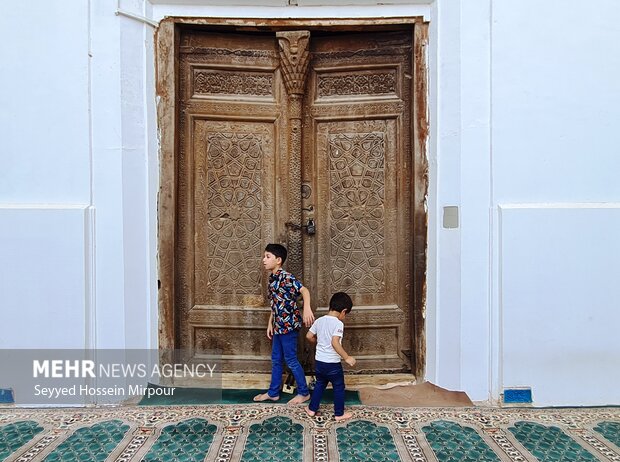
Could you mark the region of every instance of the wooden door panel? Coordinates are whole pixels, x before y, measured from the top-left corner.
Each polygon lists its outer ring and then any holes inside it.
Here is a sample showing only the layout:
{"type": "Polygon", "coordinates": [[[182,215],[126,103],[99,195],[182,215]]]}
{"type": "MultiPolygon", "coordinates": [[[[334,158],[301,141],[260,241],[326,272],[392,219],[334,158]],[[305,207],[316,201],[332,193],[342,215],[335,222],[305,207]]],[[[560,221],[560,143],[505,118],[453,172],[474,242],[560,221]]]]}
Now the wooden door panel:
{"type": "Polygon", "coordinates": [[[277,162],[281,135],[285,121],[279,101],[282,94],[274,37],[251,37],[233,34],[187,33],[181,37],[180,56],[181,108],[179,122],[181,133],[178,174],[179,194],[178,205],[179,209],[176,271],[180,282],[176,296],[178,348],[190,351],[190,357],[199,357],[205,352],[220,351],[224,371],[270,371],[270,346],[264,334],[269,313],[265,295],[266,282],[262,263],[263,248],[267,243],[279,239],[279,215],[287,211],[277,206],[277,168],[285,168],[287,163],[277,162]]]}
{"type": "Polygon", "coordinates": [[[404,33],[378,33],[320,37],[313,42],[306,125],[313,128],[306,136],[304,182],[311,192],[305,200],[306,209],[311,203],[318,233],[305,239],[306,274],[311,276],[320,311],[326,312],[330,295],[341,290],[352,296],[355,308],[346,321],[344,344],[358,360],[355,370],[377,372],[409,369],[410,321],[410,221],[412,165],[406,160],[410,153],[410,100],[411,36],[404,33]]]}
{"type": "Polygon", "coordinates": [[[262,306],[264,301],[261,285],[263,242],[274,235],[273,209],[274,155],[273,135],[274,127],[272,123],[235,121],[230,122],[195,120],[195,136],[193,140],[195,173],[194,192],[194,228],[196,257],[194,307],[214,306],[226,313],[228,306],[262,306]]]}
{"type": "Polygon", "coordinates": [[[266,368],[270,357],[269,345],[265,340],[265,329],[268,313],[264,302],[262,255],[265,243],[274,238],[274,207],[274,123],[258,122],[196,120],[193,143],[195,171],[194,194],[195,275],[193,304],[188,321],[190,331],[189,346],[193,351],[220,350],[227,363],[237,360],[257,360],[257,368],[266,368]]]}
{"type": "Polygon", "coordinates": [[[318,267],[317,272],[319,300],[328,300],[334,292],[345,291],[354,298],[355,310],[347,320],[345,343],[360,359],[359,369],[370,370],[399,369],[404,364],[398,354],[404,348],[406,337],[407,308],[399,307],[398,228],[397,211],[398,207],[396,157],[396,120],[329,122],[318,123],[316,133],[317,173],[316,177],[318,206],[316,211],[318,267]]]}
{"type": "Polygon", "coordinates": [[[318,256],[319,260],[319,299],[328,299],[330,294],[339,291],[350,291],[356,294],[358,303],[362,305],[381,305],[395,302],[396,280],[388,276],[396,273],[396,248],[392,244],[397,233],[395,216],[396,200],[396,190],[394,182],[385,180],[395,176],[394,123],[389,121],[365,121],[361,122],[333,122],[317,124],[317,199],[317,227],[319,234],[318,256]]]}

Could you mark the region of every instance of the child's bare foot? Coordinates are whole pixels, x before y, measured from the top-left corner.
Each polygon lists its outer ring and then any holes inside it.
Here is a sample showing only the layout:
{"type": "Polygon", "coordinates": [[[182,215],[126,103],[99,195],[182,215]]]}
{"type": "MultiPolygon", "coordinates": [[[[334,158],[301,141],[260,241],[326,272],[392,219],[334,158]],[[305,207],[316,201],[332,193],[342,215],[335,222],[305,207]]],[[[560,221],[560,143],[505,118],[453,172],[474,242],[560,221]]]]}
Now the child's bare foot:
{"type": "Polygon", "coordinates": [[[349,419],[353,417],[353,414],[349,412],[345,412],[342,416],[335,416],[335,420],[338,421],[343,421],[349,419]]]}
{"type": "Polygon", "coordinates": [[[309,417],[315,417],[317,414],[317,412],[310,410],[308,406],[307,405],[304,409],[306,413],[309,417]]]}
{"type": "Polygon", "coordinates": [[[309,400],[310,399],[310,395],[302,396],[304,395],[298,395],[292,399],[287,403],[290,405],[294,405],[301,404],[304,402],[309,400]]]}
{"type": "Polygon", "coordinates": [[[253,399],[253,401],[257,402],[272,401],[277,401],[279,400],[279,396],[277,397],[272,397],[267,394],[269,393],[264,393],[262,394],[256,395],[253,399]]]}

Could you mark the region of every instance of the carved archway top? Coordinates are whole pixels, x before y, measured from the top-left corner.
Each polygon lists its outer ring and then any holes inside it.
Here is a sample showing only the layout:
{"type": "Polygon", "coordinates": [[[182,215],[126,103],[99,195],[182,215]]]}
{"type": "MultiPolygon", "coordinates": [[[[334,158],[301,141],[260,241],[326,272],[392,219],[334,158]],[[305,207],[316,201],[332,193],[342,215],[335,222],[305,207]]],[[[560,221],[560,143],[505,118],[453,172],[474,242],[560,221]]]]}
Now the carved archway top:
{"type": "Polygon", "coordinates": [[[308,69],[309,59],[309,51],[310,31],[283,31],[275,33],[279,44],[279,52],[285,86],[289,95],[300,95],[304,93],[305,83],[308,69]]]}

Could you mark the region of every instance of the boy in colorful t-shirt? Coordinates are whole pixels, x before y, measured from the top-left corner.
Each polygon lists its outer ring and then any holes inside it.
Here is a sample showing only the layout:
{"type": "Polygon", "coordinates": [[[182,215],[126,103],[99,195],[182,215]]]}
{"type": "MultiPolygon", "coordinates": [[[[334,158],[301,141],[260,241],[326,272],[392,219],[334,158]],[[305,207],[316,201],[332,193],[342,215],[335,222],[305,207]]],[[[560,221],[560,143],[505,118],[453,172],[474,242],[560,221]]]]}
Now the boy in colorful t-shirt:
{"type": "Polygon", "coordinates": [[[267,328],[267,336],[272,342],[272,372],[270,388],[267,392],[254,396],[254,401],[277,401],[279,397],[283,370],[283,359],[291,370],[297,384],[297,396],[287,404],[300,404],[310,399],[310,395],[307,385],[304,371],[297,357],[297,342],[299,331],[302,326],[302,321],[309,328],[315,320],[310,305],[310,295],[308,289],[290,273],[282,269],[287,256],[287,251],[285,247],[279,244],[268,244],[265,249],[263,263],[266,270],[270,271],[268,289],[271,306],[271,312],[267,328]],[[300,294],[303,298],[303,319],[296,300],[300,294]]]}

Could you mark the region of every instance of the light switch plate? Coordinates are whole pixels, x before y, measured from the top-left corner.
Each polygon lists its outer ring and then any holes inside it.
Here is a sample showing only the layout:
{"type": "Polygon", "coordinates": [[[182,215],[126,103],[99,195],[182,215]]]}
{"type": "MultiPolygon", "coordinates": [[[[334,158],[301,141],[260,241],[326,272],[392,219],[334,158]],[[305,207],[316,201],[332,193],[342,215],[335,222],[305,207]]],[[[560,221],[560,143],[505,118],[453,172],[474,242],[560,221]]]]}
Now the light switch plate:
{"type": "Polygon", "coordinates": [[[458,228],[459,224],[458,210],[458,206],[443,206],[443,227],[447,229],[453,229],[458,228]]]}

